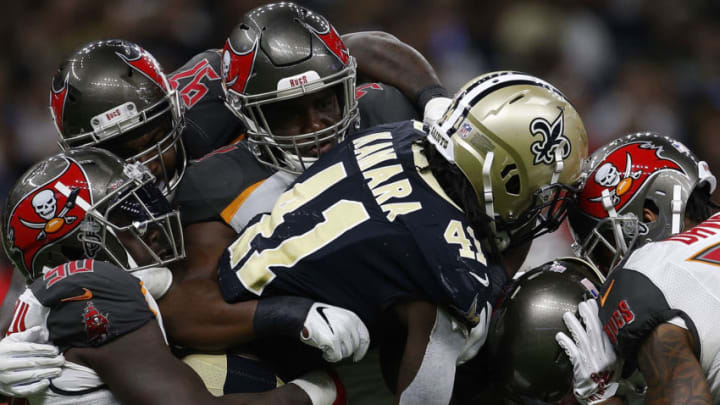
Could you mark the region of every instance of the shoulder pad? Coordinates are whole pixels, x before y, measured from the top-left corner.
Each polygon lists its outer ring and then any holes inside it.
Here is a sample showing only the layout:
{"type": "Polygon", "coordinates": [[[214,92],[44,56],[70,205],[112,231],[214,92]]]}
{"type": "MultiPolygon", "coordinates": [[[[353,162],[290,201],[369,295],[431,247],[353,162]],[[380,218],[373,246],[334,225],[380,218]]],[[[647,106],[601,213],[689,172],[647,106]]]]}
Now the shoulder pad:
{"type": "Polygon", "coordinates": [[[220,149],[194,162],[187,168],[184,178],[177,190],[174,202],[181,212],[181,217],[184,224],[189,224],[197,222],[222,220],[222,212],[246,190],[258,182],[267,178],[272,175],[273,171],[267,167],[259,163],[243,141],[239,143],[220,149]]]}
{"type": "Polygon", "coordinates": [[[43,278],[33,283],[29,288],[41,304],[49,309],[46,323],[50,333],[50,340],[63,350],[72,347],[99,346],[140,327],[156,316],[145,297],[145,291],[140,280],[116,266],[108,263],[87,259],[60,265],[47,272],[43,278]]]}

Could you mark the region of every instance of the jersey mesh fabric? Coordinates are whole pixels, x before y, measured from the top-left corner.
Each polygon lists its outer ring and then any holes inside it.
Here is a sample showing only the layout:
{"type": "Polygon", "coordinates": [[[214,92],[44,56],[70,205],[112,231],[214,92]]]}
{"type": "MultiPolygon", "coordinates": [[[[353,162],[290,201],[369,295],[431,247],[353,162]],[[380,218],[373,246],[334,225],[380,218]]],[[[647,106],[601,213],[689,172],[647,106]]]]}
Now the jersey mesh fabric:
{"type": "MultiPolygon", "coordinates": [[[[625,267],[630,268],[643,273],[663,292],[671,309],[681,310],[691,319],[700,340],[700,362],[708,380],[715,404],[720,400],[720,324],[717,319],[720,314],[720,300],[715,290],[720,286],[720,270],[712,265],[685,260],[691,253],[710,245],[710,241],[703,241],[702,246],[683,247],[677,242],[661,242],[648,245],[633,254],[625,267]]],[[[710,239],[720,239],[716,236],[710,239]]]]}

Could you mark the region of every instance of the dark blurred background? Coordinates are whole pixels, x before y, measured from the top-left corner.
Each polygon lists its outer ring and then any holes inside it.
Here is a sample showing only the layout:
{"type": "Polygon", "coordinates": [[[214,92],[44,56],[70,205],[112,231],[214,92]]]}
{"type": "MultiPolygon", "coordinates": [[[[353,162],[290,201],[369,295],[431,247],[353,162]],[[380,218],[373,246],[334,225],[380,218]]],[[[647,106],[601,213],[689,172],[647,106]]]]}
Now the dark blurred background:
{"type": "MultiPolygon", "coordinates": [[[[720,2],[695,0],[551,0],[547,1],[393,0],[314,0],[298,2],[325,15],[343,33],[364,30],[385,30],[413,46],[429,58],[449,91],[454,91],[467,80],[483,72],[501,69],[521,70],[544,78],[559,87],[572,101],[583,118],[593,147],[634,130],[654,130],[684,141],[714,168],[720,168],[720,137],[715,133],[720,127],[720,2]]],[[[56,136],[47,107],[50,79],[61,60],[80,44],[94,39],[121,38],[137,42],[154,54],[169,73],[196,53],[205,49],[221,47],[227,34],[245,11],[266,1],[132,0],[117,1],[77,0],[47,1],[27,0],[3,3],[0,21],[0,196],[3,200],[15,179],[32,163],[57,151],[56,136]]]]}

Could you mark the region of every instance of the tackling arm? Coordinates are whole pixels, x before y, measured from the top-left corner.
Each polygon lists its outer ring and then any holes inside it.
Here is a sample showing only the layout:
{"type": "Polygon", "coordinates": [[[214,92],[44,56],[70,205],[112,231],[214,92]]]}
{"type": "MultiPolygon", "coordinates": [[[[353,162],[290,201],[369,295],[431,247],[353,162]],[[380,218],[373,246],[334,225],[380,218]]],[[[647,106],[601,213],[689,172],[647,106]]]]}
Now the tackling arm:
{"type": "Polygon", "coordinates": [[[712,404],[708,383],[701,367],[694,354],[692,347],[692,339],[688,331],[668,323],[663,323],[656,328],[641,346],[638,355],[638,366],[648,385],[648,390],[645,397],[645,404],[712,404]]]}
{"type": "Polygon", "coordinates": [[[358,63],[358,76],[367,80],[383,82],[396,87],[418,107],[419,111],[423,111],[426,103],[433,97],[442,96],[446,98],[447,94],[433,68],[423,55],[415,49],[392,35],[381,31],[366,31],[346,34],[341,37],[358,63]]]}
{"type": "Polygon", "coordinates": [[[187,256],[183,264],[183,269],[179,270],[175,269],[173,271],[175,280],[187,280],[196,279],[217,280],[217,269],[218,261],[222,255],[226,247],[230,245],[237,237],[237,233],[229,226],[223,222],[219,221],[207,221],[186,225],[183,229],[183,233],[187,252],[187,256]]]}
{"type": "Polygon", "coordinates": [[[456,365],[466,347],[467,337],[449,315],[432,304],[425,302],[411,302],[395,306],[395,310],[400,322],[407,326],[407,339],[397,374],[396,394],[394,403],[400,405],[421,403],[426,404],[448,404],[451,398],[456,365]]]}
{"type": "Polygon", "coordinates": [[[311,404],[310,399],[299,387],[292,384],[264,393],[229,395],[217,398],[212,396],[205,388],[200,378],[186,365],[172,355],[165,344],[156,321],[151,321],[142,327],[107,344],[96,348],[75,348],[67,351],[67,358],[84,363],[93,368],[122,403],[150,403],[195,404],[199,403],[256,404],[272,403],[283,404],[311,404]]]}
{"type": "Polygon", "coordinates": [[[230,304],[223,299],[216,281],[205,279],[194,279],[174,283],[172,287],[158,302],[163,316],[164,325],[170,339],[175,343],[183,346],[206,350],[223,350],[251,340],[256,336],[253,326],[253,319],[257,305],[257,301],[247,301],[230,304]]]}
{"type": "Polygon", "coordinates": [[[335,362],[351,355],[356,362],[365,355],[369,345],[369,334],[366,327],[357,315],[350,311],[326,304],[316,303],[307,298],[278,296],[229,304],[223,299],[216,281],[198,279],[184,281],[173,286],[159,302],[167,332],[174,343],[203,350],[216,350],[227,349],[255,338],[267,336],[288,336],[321,350],[326,361],[335,362]]]}

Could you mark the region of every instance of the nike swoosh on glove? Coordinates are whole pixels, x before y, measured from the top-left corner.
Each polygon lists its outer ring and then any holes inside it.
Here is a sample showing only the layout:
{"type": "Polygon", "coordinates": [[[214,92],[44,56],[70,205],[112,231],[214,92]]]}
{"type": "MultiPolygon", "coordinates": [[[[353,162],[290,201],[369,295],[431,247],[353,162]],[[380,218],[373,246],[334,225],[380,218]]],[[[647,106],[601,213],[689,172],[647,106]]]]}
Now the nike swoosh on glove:
{"type": "Polygon", "coordinates": [[[46,342],[48,338],[48,330],[40,326],[36,326],[21,332],[11,334],[0,341],[0,393],[9,397],[17,397],[21,398],[44,391],[49,385],[49,379],[59,376],[65,360],[57,347],[50,344],[43,344],[35,342],[46,342]]]}
{"type": "Polygon", "coordinates": [[[370,340],[368,330],[362,321],[354,312],[338,307],[322,303],[313,303],[304,322],[301,334],[301,342],[322,350],[324,359],[329,362],[336,362],[351,356],[355,362],[363,358],[368,349],[370,340]]]}

